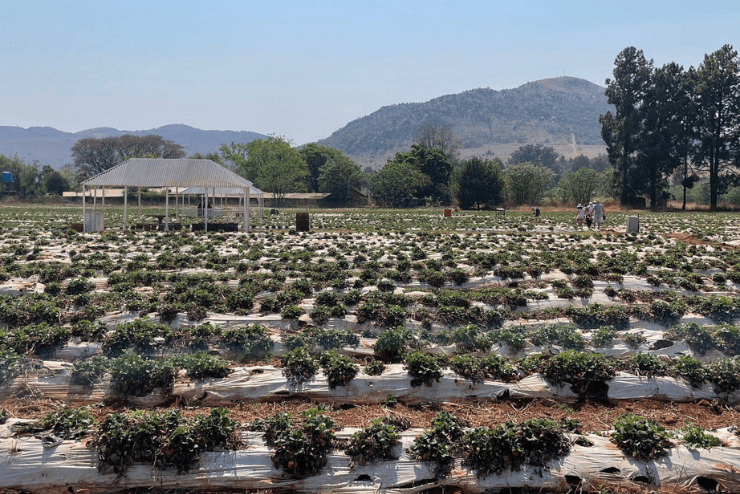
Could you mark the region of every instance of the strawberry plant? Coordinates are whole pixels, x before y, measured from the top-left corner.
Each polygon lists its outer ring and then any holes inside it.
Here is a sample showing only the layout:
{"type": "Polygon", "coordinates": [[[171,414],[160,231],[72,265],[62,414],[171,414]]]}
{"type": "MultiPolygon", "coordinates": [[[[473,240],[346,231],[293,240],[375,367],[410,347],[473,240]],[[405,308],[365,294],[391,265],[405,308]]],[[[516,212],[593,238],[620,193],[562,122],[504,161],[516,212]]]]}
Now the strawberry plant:
{"type": "Polygon", "coordinates": [[[399,444],[400,438],[397,427],[390,423],[389,419],[376,419],[371,421],[370,425],[353,434],[344,453],[351,457],[350,464],[350,468],[354,468],[357,465],[364,465],[378,461],[386,461],[398,459],[393,453],[394,448],[399,444]]]}
{"type": "Polygon", "coordinates": [[[666,448],[670,446],[669,440],[671,436],[664,428],[654,421],[629,413],[622,416],[614,421],[614,430],[611,439],[625,454],[641,460],[657,459],[666,454],[666,448]]]}

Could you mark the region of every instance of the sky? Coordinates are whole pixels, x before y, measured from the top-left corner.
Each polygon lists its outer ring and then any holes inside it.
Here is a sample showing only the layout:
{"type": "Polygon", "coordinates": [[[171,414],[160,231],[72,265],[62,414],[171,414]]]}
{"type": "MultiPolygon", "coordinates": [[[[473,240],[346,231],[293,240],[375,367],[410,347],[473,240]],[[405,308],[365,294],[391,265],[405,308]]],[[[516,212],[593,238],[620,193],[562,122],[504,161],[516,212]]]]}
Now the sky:
{"type": "Polygon", "coordinates": [[[482,87],[499,90],[517,87],[530,81],[561,76],[579,77],[603,86],[611,73],[616,55],[627,46],[636,46],[658,65],[673,62],[697,67],[705,56],[727,43],[739,48],[740,3],[733,0],[550,1],[404,0],[220,1],[24,0],[0,8],[0,126],[50,126],[70,133],[94,127],[113,127],[123,130],[146,130],[168,124],[185,124],[205,130],[241,130],[284,136],[298,145],[324,138],[353,120],[387,105],[427,101],[436,97],[482,87]]]}

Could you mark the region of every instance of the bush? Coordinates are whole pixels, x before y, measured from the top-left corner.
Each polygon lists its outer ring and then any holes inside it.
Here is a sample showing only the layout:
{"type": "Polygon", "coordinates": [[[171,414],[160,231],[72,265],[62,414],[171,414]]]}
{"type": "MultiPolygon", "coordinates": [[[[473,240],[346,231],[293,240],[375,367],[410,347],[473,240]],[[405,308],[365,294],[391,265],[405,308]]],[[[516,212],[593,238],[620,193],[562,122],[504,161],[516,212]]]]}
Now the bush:
{"type": "Polygon", "coordinates": [[[703,355],[714,347],[713,337],[709,330],[694,322],[674,327],[666,333],[666,337],[675,341],[683,340],[696,353],[703,355]]]}
{"type": "Polygon", "coordinates": [[[615,420],[614,425],[615,431],[610,438],[625,454],[641,460],[656,459],[666,454],[665,448],[669,446],[670,434],[665,429],[654,421],[629,413],[615,420]]]}
{"type": "Polygon", "coordinates": [[[453,415],[448,412],[438,412],[433,420],[431,429],[417,437],[408,451],[412,458],[422,461],[432,461],[437,462],[437,474],[443,474],[448,473],[456,453],[460,448],[460,441],[464,435],[463,424],[453,415]]]}
{"type": "Polygon", "coordinates": [[[113,389],[124,396],[144,396],[158,387],[169,391],[174,381],[176,370],[175,365],[166,359],[160,360],[149,360],[127,352],[110,362],[110,368],[113,389]]]}
{"type": "Polygon", "coordinates": [[[550,324],[541,328],[531,335],[530,339],[534,345],[542,346],[554,344],[562,346],[567,349],[582,350],[585,346],[585,339],[577,330],[573,325],[563,325],[559,326],[550,324]]]}
{"type": "Polygon", "coordinates": [[[390,328],[380,333],[374,346],[374,354],[378,357],[386,361],[395,361],[400,360],[401,356],[406,352],[407,345],[413,341],[413,334],[412,330],[399,326],[395,329],[390,328]]]}
{"type": "Polygon", "coordinates": [[[733,358],[725,358],[708,363],[704,367],[706,374],[707,381],[713,384],[716,393],[732,393],[740,388],[740,358],[735,357],[733,358]]]}
{"type": "Polygon", "coordinates": [[[523,464],[542,468],[549,461],[567,454],[570,450],[570,444],[564,433],[563,428],[556,423],[546,419],[532,419],[518,424],[510,422],[491,428],[478,428],[466,433],[463,439],[464,449],[464,464],[471,466],[479,476],[495,473],[499,475],[507,468],[517,472],[523,464]]]}
{"type": "Polygon", "coordinates": [[[316,373],[319,367],[318,363],[314,357],[310,354],[306,348],[300,347],[289,352],[282,358],[281,365],[283,369],[283,374],[293,385],[298,384],[312,378],[316,373]]]}
{"type": "Polygon", "coordinates": [[[326,464],[326,456],[332,448],[335,437],[333,430],[336,424],[329,418],[321,415],[314,408],[304,412],[304,418],[301,428],[287,431],[278,435],[275,441],[275,449],[272,459],[275,468],[281,468],[290,476],[296,478],[317,474],[326,464]]]}
{"type": "Polygon", "coordinates": [[[79,360],[74,362],[71,377],[71,383],[86,386],[90,386],[95,383],[100,381],[101,377],[110,370],[110,359],[98,355],[86,360],[79,360]]]}
{"type": "Polygon", "coordinates": [[[424,354],[418,351],[406,355],[404,368],[412,378],[411,383],[411,387],[417,387],[424,384],[430,387],[433,381],[441,381],[443,374],[436,360],[433,356],[424,354]]]}
{"type": "Polygon", "coordinates": [[[381,460],[394,460],[398,458],[393,455],[393,450],[400,441],[400,436],[396,427],[389,423],[388,419],[374,419],[370,425],[353,434],[344,453],[352,457],[350,464],[350,468],[354,468],[355,465],[364,465],[381,460]]]}
{"type": "Polygon", "coordinates": [[[615,329],[611,326],[603,326],[594,331],[592,343],[595,348],[601,348],[605,347],[610,344],[616,335],[615,329]]]}
{"type": "Polygon", "coordinates": [[[525,327],[521,325],[507,327],[494,330],[489,333],[489,337],[493,342],[506,344],[511,353],[518,353],[526,347],[526,338],[525,340],[526,331],[525,327]]]}
{"type": "Polygon", "coordinates": [[[227,362],[221,357],[207,354],[202,352],[196,352],[191,354],[183,354],[175,357],[171,360],[176,366],[185,370],[188,376],[195,379],[214,378],[221,378],[226,377],[229,373],[229,367],[227,362]]]}
{"type": "Polygon", "coordinates": [[[540,369],[544,377],[550,382],[561,386],[565,383],[571,384],[572,390],[581,397],[589,395],[589,386],[596,382],[604,382],[615,377],[615,367],[613,363],[602,355],[597,353],[585,353],[568,350],[546,360],[540,369]]]}
{"type": "Polygon", "coordinates": [[[243,352],[246,357],[253,358],[260,358],[270,353],[273,347],[273,343],[265,328],[257,324],[253,324],[248,326],[242,326],[224,331],[223,336],[223,340],[227,347],[237,352],[243,352]]]}
{"type": "Polygon", "coordinates": [[[327,377],[328,383],[330,388],[335,388],[337,385],[344,386],[355,377],[359,369],[349,357],[337,355],[333,350],[323,354],[320,359],[320,363],[327,377]]]}
{"type": "Polygon", "coordinates": [[[656,356],[640,352],[631,356],[627,365],[626,368],[639,376],[644,376],[649,378],[657,376],[666,376],[668,369],[668,364],[656,356]]]}
{"type": "Polygon", "coordinates": [[[366,365],[364,369],[365,374],[373,376],[377,376],[382,374],[385,369],[385,365],[381,360],[371,359],[366,365]]]}
{"type": "Polygon", "coordinates": [[[675,371],[683,378],[689,382],[692,386],[697,387],[704,383],[706,379],[706,372],[700,362],[694,358],[689,356],[681,356],[676,360],[674,367],[675,371]]]}

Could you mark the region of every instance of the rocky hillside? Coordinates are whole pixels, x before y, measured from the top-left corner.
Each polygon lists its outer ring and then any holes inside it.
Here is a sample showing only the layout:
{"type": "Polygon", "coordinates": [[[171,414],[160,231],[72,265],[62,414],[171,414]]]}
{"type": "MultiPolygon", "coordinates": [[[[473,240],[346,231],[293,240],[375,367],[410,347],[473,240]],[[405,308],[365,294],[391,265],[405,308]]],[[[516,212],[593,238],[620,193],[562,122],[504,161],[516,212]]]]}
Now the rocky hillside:
{"type": "Polygon", "coordinates": [[[592,156],[604,151],[605,147],[600,135],[599,115],[610,109],[603,88],[586,80],[570,77],[562,77],[531,82],[517,88],[498,91],[490,89],[474,89],[457,94],[442,96],[426,102],[386,106],[371,114],[351,122],[319,143],[340,149],[358,162],[375,167],[381,165],[398,151],[404,151],[412,144],[414,136],[421,127],[431,124],[448,126],[461,140],[460,155],[495,155],[505,159],[521,145],[530,143],[551,146],[566,156],[573,156],[581,153],[592,156]]]}
{"type": "Polygon", "coordinates": [[[182,144],[187,156],[197,153],[205,154],[218,150],[222,143],[238,142],[247,143],[267,136],[253,132],[202,130],[185,125],[167,125],[154,129],[135,131],[128,131],[111,128],[101,128],[89,129],[74,133],[63,132],[50,127],[34,127],[26,129],[18,127],[0,126],[0,154],[11,156],[17,155],[29,163],[38,160],[41,164],[50,165],[56,169],[72,161],[70,149],[78,139],[89,137],[100,137],[119,136],[125,134],[143,135],[154,134],[160,135],[164,138],[182,144]]]}

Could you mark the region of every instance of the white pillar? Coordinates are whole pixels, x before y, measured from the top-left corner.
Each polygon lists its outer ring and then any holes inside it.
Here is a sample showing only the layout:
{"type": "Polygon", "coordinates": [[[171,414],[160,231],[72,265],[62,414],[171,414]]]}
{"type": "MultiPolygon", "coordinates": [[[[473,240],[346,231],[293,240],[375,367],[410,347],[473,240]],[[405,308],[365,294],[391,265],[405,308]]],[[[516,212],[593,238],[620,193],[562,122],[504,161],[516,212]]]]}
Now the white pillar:
{"type": "Polygon", "coordinates": [[[138,203],[138,223],[141,224],[141,187],[138,187],[137,189],[138,203]]]}
{"type": "Polygon", "coordinates": [[[128,230],[127,225],[127,186],[125,186],[124,189],[124,232],[128,230]]]}
{"type": "Polygon", "coordinates": [[[82,201],[83,221],[83,233],[86,233],[86,223],[85,219],[86,207],[86,189],[85,185],[83,185],[82,190],[82,201]]]}
{"type": "Polygon", "coordinates": [[[178,209],[178,203],[179,187],[176,187],[175,200],[175,206],[176,222],[180,221],[179,220],[178,209]]]}
{"type": "Polygon", "coordinates": [[[205,199],[203,211],[204,211],[204,231],[207,232],[208,230],[208,207],[207,209],[208,202],[207,204],[208,198],[208,191],[206,186],[205,188],[205,193],[204,195],[205,199]]]}
{"type": "Polygon", "coordinates": [[[165,220],[165,231],[169,231],[169,187],[166,187],[166,199],[165,220]]]}

